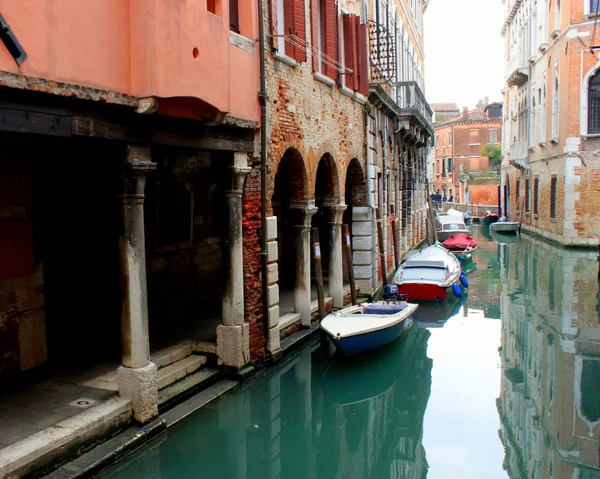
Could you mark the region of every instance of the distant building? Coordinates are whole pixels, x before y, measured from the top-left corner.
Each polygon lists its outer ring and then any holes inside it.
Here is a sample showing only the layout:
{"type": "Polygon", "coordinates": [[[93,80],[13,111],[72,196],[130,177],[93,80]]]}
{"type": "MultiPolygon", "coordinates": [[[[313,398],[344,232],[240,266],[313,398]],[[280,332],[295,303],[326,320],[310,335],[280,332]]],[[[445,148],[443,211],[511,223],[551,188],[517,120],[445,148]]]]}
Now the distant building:
{"type": "Polygon", "coordinates": [[[432,162],[432,171],[433,177],[430,183],[430,192],[438,192],[457,203],[485,204],[496,205],[498,198],[497,188],[499,180],[489,157],[481,155],[483,147],[488,144],[495,145],[500,143],[502,126],[501,121],[502,103],[493,103],[470,110],[463,108],[461,115],[447,118],[434,124],[435,140],[432,162]]]}
{"type": "Polygon", "coordinates": [[[456,103],[434,103],[430,105],[433,112],[433,119],[434,123],[441,121],[447,118],[459,116],[460,110],[456,103]]]}
{"type": "Polygon", "coordinates": [[[530,1],[510,0],[505,3],[505,20],[502,33],[506,40],[505,99],[502,182],[503,186],[503,206],[512,216],[520,218],[525,229],[566,245],[582,246],[597,245],[600,234],[599,208],[600,164],[598,153],[600,145],[600,65],[598,58],[596,27],[598,2],[590,0],[553,2],[548,0],[530,1]]]}

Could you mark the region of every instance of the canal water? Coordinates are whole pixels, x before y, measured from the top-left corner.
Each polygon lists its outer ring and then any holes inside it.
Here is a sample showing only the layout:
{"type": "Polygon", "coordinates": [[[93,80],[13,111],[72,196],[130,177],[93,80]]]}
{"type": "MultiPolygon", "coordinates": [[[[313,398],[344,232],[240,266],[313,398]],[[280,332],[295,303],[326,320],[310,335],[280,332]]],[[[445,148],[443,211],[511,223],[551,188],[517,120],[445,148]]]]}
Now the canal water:
{"type": "Polygon", "coordinates": [[[332,354],[332,346],[316,337],[275,366],[268,368],[169,429],[149,445],[101,475],[102,479],[231,478],[380,478],[421,479],[425,478],[600,479],[599,446],[600,420],[600,324],[596,252],[566,250],[528,237],[492,237],[487,229],[474,228],[473,234],[481,244],[472,261],[464,265],[470,284],[469,293],[453,304],[424,305],[419,308],[415,325],[400,341],[367,355],[349,359],[332,354]]]}

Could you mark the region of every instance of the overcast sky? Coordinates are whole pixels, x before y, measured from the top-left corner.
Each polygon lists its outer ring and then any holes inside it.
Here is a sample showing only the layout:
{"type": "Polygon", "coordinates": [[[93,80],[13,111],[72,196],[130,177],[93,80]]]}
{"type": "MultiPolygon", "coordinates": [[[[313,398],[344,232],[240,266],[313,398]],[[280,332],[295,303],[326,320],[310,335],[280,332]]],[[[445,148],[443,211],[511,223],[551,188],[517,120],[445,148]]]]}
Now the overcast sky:
{"type": "Polygon", "coordinates": [[[503,20],[503,12],[501,0],[431,0],[425,15],[425,79],[426,97],[429,103],[441,103],[450,102],[457,103],[459,107],[466,106],[473,109],[479,100],[488,95],[490,101],[502,101],[503,75],[503,40],[500,34],[503,20]]]}

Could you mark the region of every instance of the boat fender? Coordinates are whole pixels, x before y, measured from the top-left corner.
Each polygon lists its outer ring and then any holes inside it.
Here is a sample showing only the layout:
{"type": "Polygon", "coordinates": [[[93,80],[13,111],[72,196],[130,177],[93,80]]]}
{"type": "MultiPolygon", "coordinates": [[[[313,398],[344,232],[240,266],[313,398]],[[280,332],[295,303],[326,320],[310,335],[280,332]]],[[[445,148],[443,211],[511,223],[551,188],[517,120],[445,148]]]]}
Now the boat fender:
{"type": "Polygon", "coordinates": [[[459,285],[455,283],[453,284],[452,285],[452,289],[456,297],[460,298],[462,296],[462,292],[459,285]]]}
{"type": "Polygon", "coordinates": [[[463,287],[468,288],[469,286],[469,285],[468,281],[466,277],[462,272],[459,278],[460,280],[460,281],[463,286],[463,287]]]}

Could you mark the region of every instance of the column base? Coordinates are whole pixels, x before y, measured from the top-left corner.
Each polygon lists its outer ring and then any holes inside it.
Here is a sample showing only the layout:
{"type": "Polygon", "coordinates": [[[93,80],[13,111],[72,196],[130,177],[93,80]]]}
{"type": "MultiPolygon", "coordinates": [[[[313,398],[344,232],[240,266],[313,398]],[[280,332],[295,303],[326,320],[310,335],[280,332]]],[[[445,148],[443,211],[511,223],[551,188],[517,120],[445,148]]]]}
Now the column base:
{"type": "Polygon", "coordinates": [[[217,328],[217,354],[219,358],[225,365],[239,369],[250,362],[249,337],[249,324],[228,326],[220,324],[217,328]]]}
{"type": "Polygon", "coordinates": [[[119,395],[132,401],[134,417],[139,423],[145,423],[158,415],[158,389],[157,368],[155,364],[151,362],[147,366],[140,368],[130,368],[123,366],[119,367],[117,373],[117,379],[119,387],[119,395]]]}

